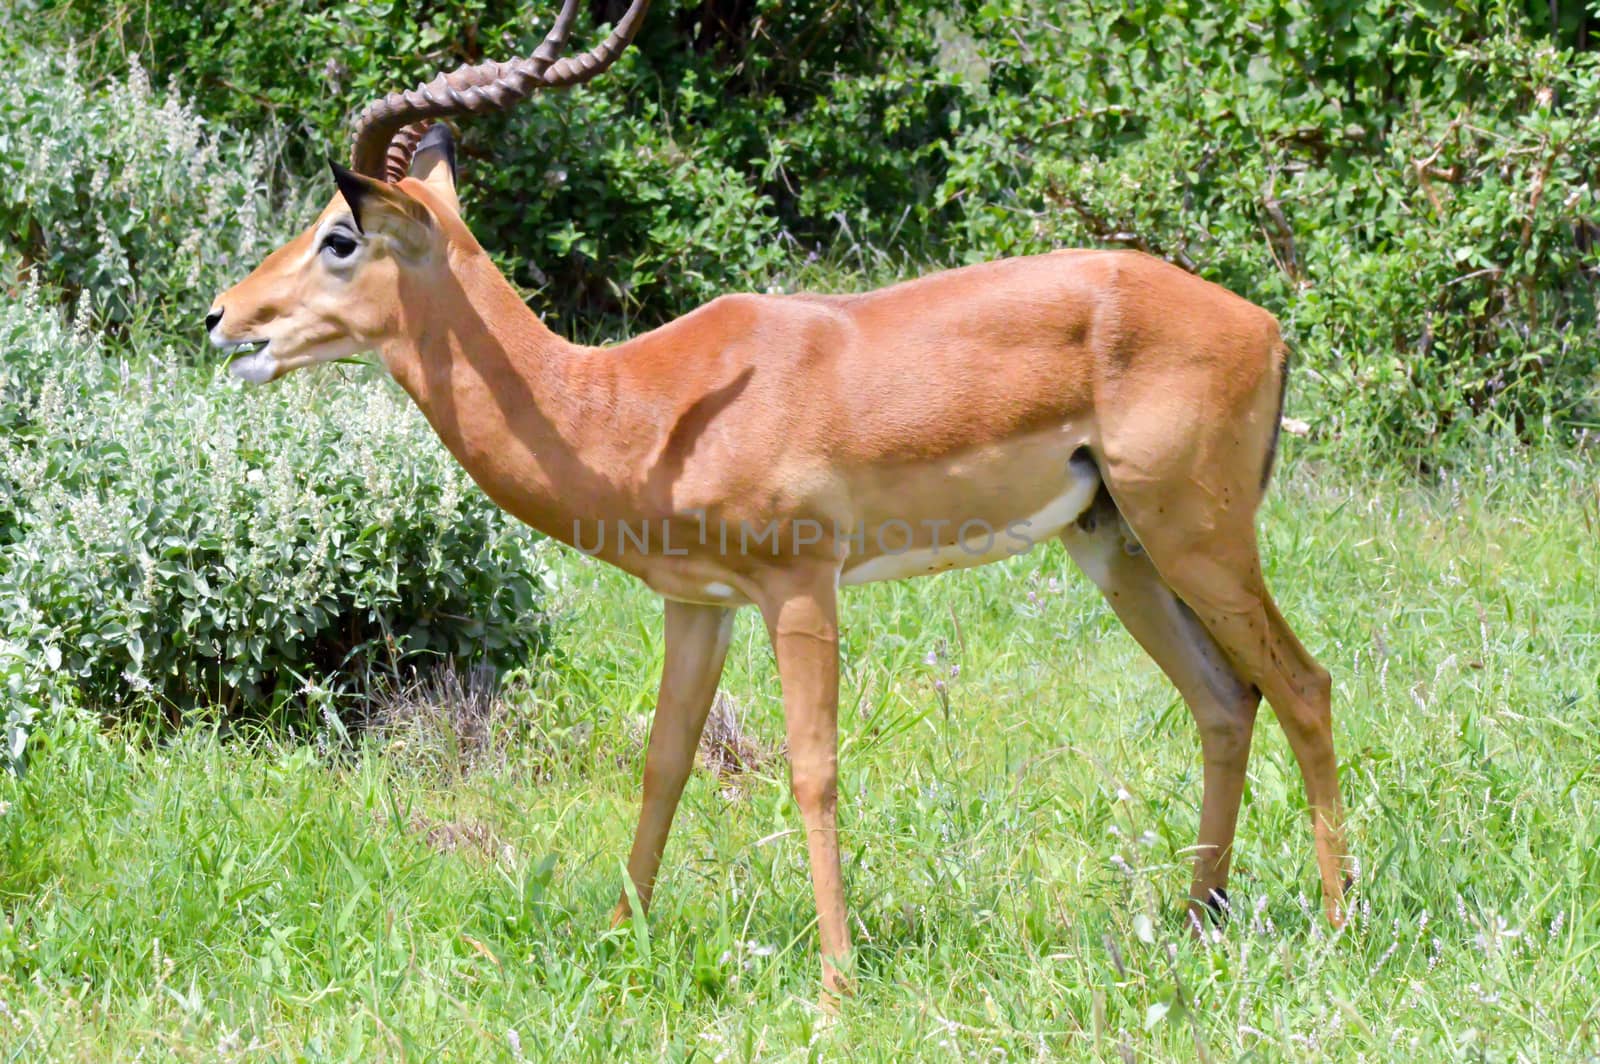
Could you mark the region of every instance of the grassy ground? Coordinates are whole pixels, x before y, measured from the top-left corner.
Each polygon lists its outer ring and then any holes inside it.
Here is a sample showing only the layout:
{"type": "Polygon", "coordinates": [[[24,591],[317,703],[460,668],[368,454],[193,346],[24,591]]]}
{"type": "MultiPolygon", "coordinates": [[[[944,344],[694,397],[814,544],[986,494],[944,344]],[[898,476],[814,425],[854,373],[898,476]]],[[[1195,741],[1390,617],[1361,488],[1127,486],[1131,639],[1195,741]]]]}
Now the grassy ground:
{"type": "MultiPolygon", "coordinates": [[[[731,780],[702,771],[690,782],[649,926],[607,930],[634,816],[643,738],[660,651],[656,603],[628,581],[570,554],[561,562],[565,667],[531,678],[509,697],[505,742],[472,759],[416,726],[341,758],[320,746],[221,740],[201,728],[155,748],[67,729],[22,782],[0,782],[0,1059],[544,1059],[1060,1058],[1077,1059],[1595,1059],[1600,1041],[1600,467],[1542,458],[1531,472],[1509,459],[1428,487],[1288,465],[1263,517],[1270,579],[1306,642],[1333,671],[1343,784],[1363,871],[1356,922],[1332,936],[1316,915],[1314,863],[1297,770],[1269,713],[1259,723],[1236,864],[1237,919],[1212,942],[1194,942],[1179,919],[1200,798],[1198,748],[1185,709],[1056,546],[986,570],[847,594],[842,818],[862,992],[831,1028],[817,1024],[813,916],[803,851],[779,758],[731,780]]],[[[755,616],[742,616],[724,685],[769,750],[782,732],[772,659],[755,616]]]]}

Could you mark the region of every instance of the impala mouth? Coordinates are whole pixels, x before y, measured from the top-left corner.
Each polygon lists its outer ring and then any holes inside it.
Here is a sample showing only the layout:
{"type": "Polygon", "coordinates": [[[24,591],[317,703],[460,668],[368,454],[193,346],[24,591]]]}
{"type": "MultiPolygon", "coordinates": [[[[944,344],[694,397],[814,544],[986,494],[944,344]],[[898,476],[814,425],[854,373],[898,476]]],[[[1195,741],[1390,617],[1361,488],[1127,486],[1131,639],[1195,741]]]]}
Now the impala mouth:
{"type": "Polygon", "coordinates": [[[252,383],[264,383],[273,379],[276,374],[276,361],[269,352],[271,341],[263,339],[237,341],[219,341],[218,346],[222,348],[227,356],[227,368],[232,375],[252,383]]]}
{"type": "Polygon", "coordinates": [[[255,353],[265,348],[271,341],[263,339],[253,339],[255,340],[219,341],[217,345],[232,359],[255,353]]]}

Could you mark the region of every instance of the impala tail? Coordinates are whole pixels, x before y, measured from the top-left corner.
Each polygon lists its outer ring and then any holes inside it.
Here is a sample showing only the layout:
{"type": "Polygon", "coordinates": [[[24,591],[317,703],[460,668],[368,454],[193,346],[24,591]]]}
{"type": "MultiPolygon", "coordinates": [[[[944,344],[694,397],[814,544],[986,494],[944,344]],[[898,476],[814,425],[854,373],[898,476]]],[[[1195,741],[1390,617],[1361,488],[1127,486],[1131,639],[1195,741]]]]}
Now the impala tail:
{"type": "Polygon", "coordinates": [[[1293,353],[1286,343],[1280,343],[1276,358],[1278,379],[1278,397],[1261,478],[1261,489],[1263,496],[1268,488],[1274,471],[1280,439],[1287,391],[1288,376],[1293,353]]]}

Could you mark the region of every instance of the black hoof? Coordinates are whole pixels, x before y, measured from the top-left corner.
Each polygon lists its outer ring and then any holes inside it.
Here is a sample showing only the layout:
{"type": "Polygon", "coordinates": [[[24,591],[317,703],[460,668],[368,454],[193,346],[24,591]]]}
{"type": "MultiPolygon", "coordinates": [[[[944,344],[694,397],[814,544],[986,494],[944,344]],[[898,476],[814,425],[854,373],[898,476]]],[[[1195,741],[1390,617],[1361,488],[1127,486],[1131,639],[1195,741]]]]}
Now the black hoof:
{"type": "Polygon", "coordinates": [[[1205,899],[1201,903],[1207,911],[1210,922],[1219,926],[1226,924],[1232,911],[1226,889],[1218,888],[1210,891],[1205,899]]]}

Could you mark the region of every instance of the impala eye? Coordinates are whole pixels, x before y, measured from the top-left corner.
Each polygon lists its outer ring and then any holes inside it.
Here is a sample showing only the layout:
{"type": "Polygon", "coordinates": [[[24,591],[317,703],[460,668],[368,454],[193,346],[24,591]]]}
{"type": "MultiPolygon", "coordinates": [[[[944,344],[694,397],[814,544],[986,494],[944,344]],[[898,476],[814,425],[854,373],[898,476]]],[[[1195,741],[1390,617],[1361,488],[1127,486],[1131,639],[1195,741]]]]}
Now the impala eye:
{"type": "Polygon", "coordinates": [[[344,259],[352,255],[358,247],[357,241],[348,233],[340,229],[335,229],[327,233],[324,237],[321,244],[321,250],[331,253],[335,258],[344,259]]]}

